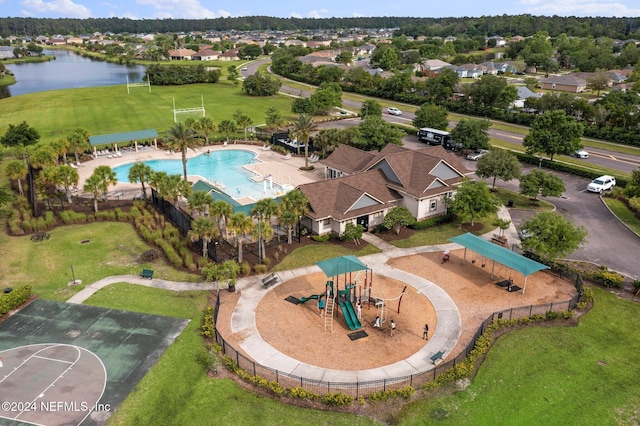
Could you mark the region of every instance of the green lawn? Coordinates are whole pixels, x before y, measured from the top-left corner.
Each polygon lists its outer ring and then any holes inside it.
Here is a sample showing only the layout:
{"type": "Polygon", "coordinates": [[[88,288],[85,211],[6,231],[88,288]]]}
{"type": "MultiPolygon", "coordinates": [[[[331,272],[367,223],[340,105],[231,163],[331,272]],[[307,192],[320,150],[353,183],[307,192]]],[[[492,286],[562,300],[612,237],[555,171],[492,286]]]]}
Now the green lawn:
{"type": "Polygon", "coordinates": [[[3,256],[3,260],[0,264],[0,273],[4,286],[16,287],[23,284],[32,284],[35,293],[44,298],[61,301],[66,300],[85,286],[108,276],[126,274],[138,274],[143,267],[150,267],[155,270],[156,276],[172,280],[187,281],[201,281],[200,276],[177,271],[167,265],[165,261],[160,259],[152,263],[138,264],[139,256],[150,247],[140,240],[130,223],[102,222],[88,225],[81,225],[60,227],[50,231],[50,239],[42,242],[32,242],[29,236],[12,237],[0,232],[0,252],[3,256]],[[71,287],[67,284],[74,279],[82,280],[82,285],[71,287]],[[83,245],[82,240],[91,240],[83,245]]]}
{"type": "Polygon", "coordinates": [[[640,329],[640,305],[619,298],[613,294],[596,288],[594,308],[581,318],[578,327],[533,327],[501,336],[490,351],[470,387],[441,398],[426,398],[407,407],[398,418],[398,425],[422,425],[426,424],[459,425],[495,424],[512,425],[576,424],[593,425],[637,425],[640,390],[636,383],[640,373],[640,341],[637,337],[640,329]]]}
{"type": "Polygon", "coordinates": [[[623,202],[617,199],[608,197],[603,197],[603,200],[616,216],[637,234],[640,234],[640,221],[627,207],[623,202]]]}
{"type": "MultiPolygon", "coordinates": [[[[23,120],[40,132],[42,141],[49,142],[66,136],[78,127],[86,128],[91,135],[97,135],[153,128],[161,134],[173,125],[173,102],[175,98],[176,108],[191,108],[201,106],[201,95],[207,115],[217,124],[223,119],[232,119],[235,111],[240,109],[251,117],[256,125],[264,122],[266,110],[271,107],[276,107],[287,121],[291,121],[296,117],[290,111],[292,99],[284,96],[265,97],[257,100],[242,93],[241,86],[234,86],[225,81],[214,84],[199,84],[179,86],[152,86],[151,93],[145,88],[134,88],[128,95],[125,85],[62,90],[22,95],[0,100],[0,134],[4,134],[9,124],[19,124],[23,120]],[[33,113],[36,105],[38,110],[46,113],[33,113]]],[[[180,119],[188,118],[186,114],[179,114],[180,119]]],[[[199,119],[198,115],[190,114],[190,118],[199,119]]]]}
{"type": "Polygon", "coordinates": [[[308,245],[297,249],[292,252],[273,268],[273,271],[279,271],[293,269],[305,266],[313,265],[322,260],[345,255],[350,255],[363,256],[381,252],[377,247],[364,243],[362,248],[355,252],[347,249],[341,246],[325,243],[315,243],[317,244],[308,245]]]}
{"type": "Polygon", "coordinates": [[[169,425],[202,425],[215,423],[221,425],[279,425],[286,419],[286,425],[328,424],[333,425],[374,425],[373,421],[368,418],[316,410],[300,409],[246,391],[230,379],[210,379],[206,374],[204,367],[196,361],[206,353],[199,332],[202,312],[207,302],[208,291],[193,291],[182,293],[121,283],[105,287],[87,300],[85,304],[118,309],[125,309],[138,312],[191,319],[190,323],[128,397],[108,421],[109,425],[137,425],[146,424],[169,425]]]}

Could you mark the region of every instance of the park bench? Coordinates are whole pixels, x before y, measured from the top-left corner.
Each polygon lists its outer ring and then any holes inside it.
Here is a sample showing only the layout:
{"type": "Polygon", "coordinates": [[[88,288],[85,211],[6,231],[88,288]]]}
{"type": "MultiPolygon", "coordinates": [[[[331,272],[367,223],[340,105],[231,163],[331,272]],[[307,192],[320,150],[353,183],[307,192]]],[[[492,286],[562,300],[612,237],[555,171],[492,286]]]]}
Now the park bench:
{"type": "Polygon", "coordinates": [[[140,274],[141,277],[144,278],[152,279],[154,271],[149,269],[143,269],[140,274]]]}
{"type": "Polygon", "coordinates": [[[435,365],[437,360],[439,359],[442,361],[443,359],[444,351],[439,351],[430,357],[430,358],[433,364],[435,365]]]}
{"type": "Polygon", "coordinates": [[[270,285],[274,284],[278,281],[278,277],[274,274],[276,273],[271,273],[262,279],[262,283],[265,288],[269,287],[270,285]]]}
{"type": "Polygon", "coordinates": [[[503,236],[500,236],[496,234],[493,234],[491,238],[491,241],[498,244],[503,246],[506,245],[507,241],[507,238],[503,236]]]}

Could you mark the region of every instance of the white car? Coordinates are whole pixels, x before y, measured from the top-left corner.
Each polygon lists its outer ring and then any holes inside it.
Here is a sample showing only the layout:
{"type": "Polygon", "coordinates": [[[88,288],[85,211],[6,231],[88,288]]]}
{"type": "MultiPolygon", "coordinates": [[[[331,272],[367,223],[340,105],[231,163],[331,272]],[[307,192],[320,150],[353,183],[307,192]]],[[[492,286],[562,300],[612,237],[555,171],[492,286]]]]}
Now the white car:
{"type": "Polygon", "coordinates": [[[243,71],[247,71],[248,69],[246,66],[242,67],[241,71],[242,70],[243,71]]]}
{"type": "Polygon", "coordinates": [[[581,149],[574,152],[574,156],[578,158],[583,159],[589,158],[589,153],[586,151],[582,149],[581,149]]]}
{"type": "Polygon", "coordinates": [[[477,161],[482,157],[488,153],[489,153],[489,151],[485,149],[479,149],[475,151],[474,152],[467,155],[467,159],[474,161],[477,161]]]}
{"type": "Polygon", "coordinates": [[[402,115],[402,111],[397,108],[393,107],[388,107],[387,110],[387,112],[389,115],[393,115],[398,116],[402,115]]]}
{"type": "Polygon", "coordinates": [[[587,189],[590,192],[594,192],[601,193],[606,190],[610,190],[616,185],[616,181],[614,177],[606,175],[599,177],[595,179],[590,183],[588,184],[587,189]]]}

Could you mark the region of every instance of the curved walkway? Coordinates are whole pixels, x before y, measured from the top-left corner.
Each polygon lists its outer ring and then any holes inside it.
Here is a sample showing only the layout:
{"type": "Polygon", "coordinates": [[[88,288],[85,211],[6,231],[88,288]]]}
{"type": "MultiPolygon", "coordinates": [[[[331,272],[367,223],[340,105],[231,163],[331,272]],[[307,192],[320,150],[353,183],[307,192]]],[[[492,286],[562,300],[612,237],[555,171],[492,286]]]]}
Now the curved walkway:
{"type": "MultiPolygon", "coordinates": [[[[454,243],[410,248],[397,248],[372,234],[364,233],[363,239],[381,249],[381,253],[364,256],[359,258],[369,266],[375,268],[376,273],[396,279],[414,287],[418,292],[426,296],[433,305],[437,316],[437,326],[434,334],[420,350],[408,358],[393,364],[366,370],[350,371],[327,369],[303,363],[278,351],[262,338],[257,329],[255,317],[256,308],[266,292],[260,284],[260,277],[252,276],[239,279],[236,286],[241,295],[231,316],[231,329],[233,333],[243,332],[247,337],[240,345],[245,352],[260,364],[287,373],[306,378],[331,382],[355,382],[395,378],[424,372],[435,368],[429,357],[437,351],[444,351],[447,355],[454,348],[461,334],[462,327],[460,315],[457,307],[449,295],[435,283],[407,272],[390,267],[386,262],[391,258],[407,256],[420,253],[458,249],[462,247],[454,243]]],[[[176,291],[201,290],[210,290],[216,287],[211,283],[172,282],[160,279],[145,279],[133,274],[108,277],[88,285],[68,300],[69,303],[80,303],[105,286],[116,283],[123,282],[176,291]]],[[[320,271],[319,267],[313,265],[277,273],[281,282],[320,271]]],[[[504,233],[510,241],[518,241],[516,227],[512,224],[504,233]]],[[[498,213],[499,218],[510,220],[510,214],[503,206],[498,213]]],[[[495,229],[483,236],[490,239],[495,229]]]]}

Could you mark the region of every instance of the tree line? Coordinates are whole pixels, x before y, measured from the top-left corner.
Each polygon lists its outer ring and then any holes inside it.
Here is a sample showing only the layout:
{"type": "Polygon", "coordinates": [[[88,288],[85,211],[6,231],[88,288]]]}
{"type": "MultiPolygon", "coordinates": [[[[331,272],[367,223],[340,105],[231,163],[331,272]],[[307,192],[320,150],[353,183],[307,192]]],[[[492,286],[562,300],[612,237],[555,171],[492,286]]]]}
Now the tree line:
{"type": "Polygon", "coordinates": [[[563,33],[577,37],[593,36],[625,39],[634,37],[639,39],[640,18],[586,17],[537,16],[524,14],[514,15],[450,18],[404,17],[299,18],[284,18],[261,16],[228,17],[211,19],[132,19],[115,17],[79,19],[69,18],[32,18],[10,17],[0,18],[0,36],[21,35],[30,36],[60,34],[78,34],[98,32],[129,33],[158,33],[200,31],[283,31],[306,30],[342,30],[343,35],[348,35],[352,28],[370,29],[379,28],[398,28],[396,35],[404,34],[416,37],[421,35],[446,37],[451,35],[484,36],[500,35],[505,36],[518,35],[529,36],[541,31],[546,31],[553,37],[563,33]]]}

